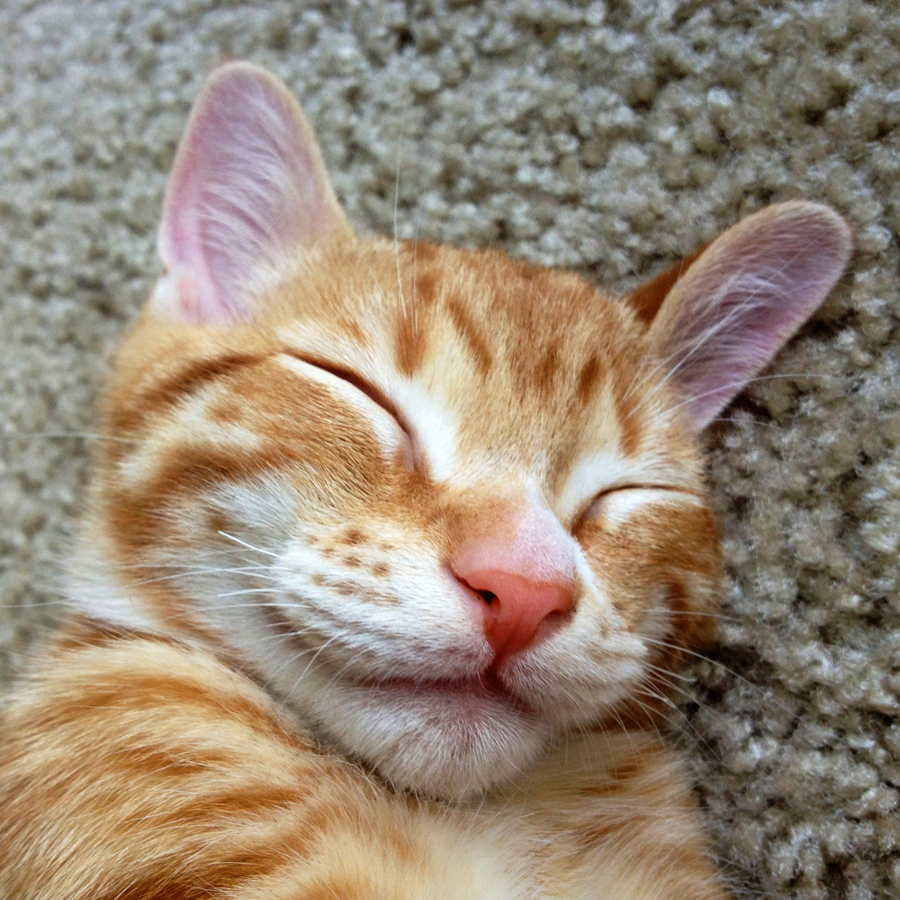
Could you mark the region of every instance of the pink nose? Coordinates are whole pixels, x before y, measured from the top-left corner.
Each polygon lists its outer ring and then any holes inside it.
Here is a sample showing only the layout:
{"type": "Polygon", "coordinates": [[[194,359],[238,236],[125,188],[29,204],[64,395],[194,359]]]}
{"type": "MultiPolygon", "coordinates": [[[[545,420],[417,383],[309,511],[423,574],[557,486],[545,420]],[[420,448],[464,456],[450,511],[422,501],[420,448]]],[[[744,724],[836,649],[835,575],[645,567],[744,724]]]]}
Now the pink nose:
{"type": "Polygon", "coordinates": [[[565,614],[573,608],[572,588],[559,584],[533,582],[518,574],[501,570],[481,570],[469,573],[463,581],[483,598],[486,638],[495,651],[495,665],[532,644],[542,624],[550,620],[554,613],[565,614]]]}
{"type": "Polygon", "coordinates": [[[572,610],[574,598],[574,557],[570,540],[554,515],[542,507],[530,504],[497,511],[492,527],[481,535],[471,535],[451,561],[451,569],[459,580],[480,596],[486,638],[495,652],[494,666],[531,645],[543,630],[541,626],[559,620],[572,610]]]}

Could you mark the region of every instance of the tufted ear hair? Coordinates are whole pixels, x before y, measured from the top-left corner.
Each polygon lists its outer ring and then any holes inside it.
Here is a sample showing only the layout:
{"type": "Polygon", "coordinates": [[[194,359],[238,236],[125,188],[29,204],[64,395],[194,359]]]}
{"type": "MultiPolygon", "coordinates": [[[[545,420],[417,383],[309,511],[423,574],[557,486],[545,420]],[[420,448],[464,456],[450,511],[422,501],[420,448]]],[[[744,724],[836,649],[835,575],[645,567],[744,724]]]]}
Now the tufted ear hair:
{"type": "Polygon", "coordinates": [[[648,350],[668,373],[667,379],[679,388],[694,431],[701,431],[755,375],[768,364],[775,354],[827,297],[846,267],[852,251],[852,236],[846,221],[829,207],[809,202],[793,201],[772,205],[742,220],[681,266],[667,272],[631,295],[639,317],[649,322],[648,350]]]}
{"type": "Polygon", "coordinates": [[[239,62],[223,66],[211,74],[192,112],[175,161],[166,196],[158,247],[165,271],[154,292],[152,303],[158,311],[176,321],[198,324],[226,324],[252,316],[252,288],[259,275],[278,266],[280,262],[321,242],[352,233],[333,193],[315,136],[296,100],[282,82],[257,66],[239,62]]]}

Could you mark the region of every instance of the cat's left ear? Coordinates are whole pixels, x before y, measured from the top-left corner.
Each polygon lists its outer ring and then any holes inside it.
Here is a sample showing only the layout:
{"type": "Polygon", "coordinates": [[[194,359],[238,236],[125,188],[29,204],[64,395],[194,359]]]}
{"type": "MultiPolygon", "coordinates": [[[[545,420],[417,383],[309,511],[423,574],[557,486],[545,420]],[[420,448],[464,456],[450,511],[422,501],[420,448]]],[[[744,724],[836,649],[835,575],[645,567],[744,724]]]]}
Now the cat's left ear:
{"type": "Polygon", "coordinates": [[[198,324],[225,324],[248,319],[252,312],[252,290],[260,276],[321,243],[352,233],[331,187],[315,136],[295,99],[283,83],[263,69],[247,63],[231,63],[213,72],[194,108],[178,152],[167,191],[158,248],[166,270],[156,287],[151,303],[160,313],[177,321],[198,324]]]}
{"type": "Polygon", "coordinates": [[[766,366],[782,346],[825,299],[845,269],[852,251],[852,236],[846,221],[831,208],[810,202],[794,201],[769,206],[739,222],[698,254],[632,294],[632,303],[640,318],[649,323],[648,350],[667,374],[667,379],[679,389],[692,428],[700,432],[754,376],[766,366]]]}

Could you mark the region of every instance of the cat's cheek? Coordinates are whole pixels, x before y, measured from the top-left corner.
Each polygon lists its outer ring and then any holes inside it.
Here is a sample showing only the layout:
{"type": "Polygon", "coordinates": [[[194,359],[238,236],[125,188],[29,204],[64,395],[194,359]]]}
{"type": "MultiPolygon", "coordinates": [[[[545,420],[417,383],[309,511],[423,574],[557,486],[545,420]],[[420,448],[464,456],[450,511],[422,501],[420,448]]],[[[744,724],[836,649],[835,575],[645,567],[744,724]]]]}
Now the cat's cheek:
{"type": "Polygon", "coordinates": [[[273,588],[280,614],[306,643],[318,648],[317,663],[329,669],[335,680],[370,683],[389,678],[407,678],[424,680],[469,678],[483,672],[492,658],[475,604],[436,560],[434,550],[424,543],[415,546],[403,528],[384,521],[373,527],[371,521],[367,526],[339,527],[329,538],[291,541],[273,571],[273,588]],[[354,542],[345,543],[348,533],[354,542]]]}
{"type": "Polygon", "coordinates": [[[504,673],[504,684],[555,728],[570,728],[588,725],[596,721],[630,695],[645,676],[645,661],[648,655],[646,646],[639,636],[620,629],[608,629],[604,634],[588,626],[582,630],[574,628],[554,641],[516,658],[504,673]]]}

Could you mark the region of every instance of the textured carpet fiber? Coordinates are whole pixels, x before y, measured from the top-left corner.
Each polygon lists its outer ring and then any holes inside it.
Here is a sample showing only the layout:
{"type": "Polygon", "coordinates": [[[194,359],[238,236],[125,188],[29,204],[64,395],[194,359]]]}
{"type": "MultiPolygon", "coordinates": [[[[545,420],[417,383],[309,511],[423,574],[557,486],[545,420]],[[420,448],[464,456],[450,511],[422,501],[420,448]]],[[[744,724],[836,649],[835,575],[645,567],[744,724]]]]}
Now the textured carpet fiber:
{"type": "Polygon", "coordinates": [[[804,196],[832,203],[852,221],[858,245],[852,271],[811,324],[711,432],[711,475],[722,522],[728,577],[725,609],[711,661],[698,661],[675,721],[679,741],[694,760],[723,865],[752,893],[777,898],[884,898],[900,896],[900,296],[900,11],[896,2],[699,2],[615,0],[606,4],[524,0],[477,5],[457,2],[210,3],[199,0],[6,0],[0,12],[0,642],[4,650],[3,681],[24,664],[35,637],[55,618],[61,557],[77,511],[91,427],[91,407],[109,351],[135,314],[157,271],[153,243],[165,177],[190,104],[210,67],[229,58],[249,58],[272,68],[297,90],[318,133],[339,194],[357,228],[469,245],[493,244],[540,262],[574,267],[620,291],[709,240],[743,214],[773,200],[804,196]]]}

